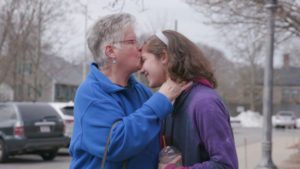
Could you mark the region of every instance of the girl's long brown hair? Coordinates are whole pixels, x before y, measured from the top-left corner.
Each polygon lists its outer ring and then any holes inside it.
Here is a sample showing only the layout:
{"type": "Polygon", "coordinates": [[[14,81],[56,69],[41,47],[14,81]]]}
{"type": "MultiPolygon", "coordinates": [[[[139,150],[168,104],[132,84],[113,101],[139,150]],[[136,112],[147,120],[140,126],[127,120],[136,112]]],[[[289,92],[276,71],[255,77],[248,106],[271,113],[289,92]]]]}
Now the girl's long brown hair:
{"type": "Polygon", "coordinates": [[[168,54],[168,71],[171,79],[173,80],[188,81],[193,80],[199,78],[204,78],[209,81],[214,88],[218,87],[217,86],[217,82],[212,69],[211,65],[209,61],[203,54],[201,50],[191,41],[183,35],[175,31],[171,30],[166,30],[162,32],[168,39],[168,44],[164,44],[156,35],[151,36],[144,44],[143,49],[150,53],[154,54],[159,60],[164,49],[168,54]]]}

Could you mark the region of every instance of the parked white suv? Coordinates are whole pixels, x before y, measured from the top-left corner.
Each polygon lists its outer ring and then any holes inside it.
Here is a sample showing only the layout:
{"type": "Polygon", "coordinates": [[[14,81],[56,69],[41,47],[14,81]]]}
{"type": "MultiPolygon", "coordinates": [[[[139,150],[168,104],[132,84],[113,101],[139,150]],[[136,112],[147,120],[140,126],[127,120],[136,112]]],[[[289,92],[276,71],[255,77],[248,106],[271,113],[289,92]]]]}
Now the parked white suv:
{"type": "Polygon", "coordinates": [[[64,134],[70,139],[71,139],[73,128],[74,114],[73,116],[74,104],[73,102],[52,102],[50,103],[49,103],[58,113],[62,118],[64,122],[65,126],[65,130],[64,134]]]}
{"type": "Polygon", "coordinates": [[[274,116],[273,116],[272,120],[274,128],[275,127],[288,127],[293,128],[291,127],[296,127],[296,117],[294,112],[292,111],[280,111],[274,116]]]}

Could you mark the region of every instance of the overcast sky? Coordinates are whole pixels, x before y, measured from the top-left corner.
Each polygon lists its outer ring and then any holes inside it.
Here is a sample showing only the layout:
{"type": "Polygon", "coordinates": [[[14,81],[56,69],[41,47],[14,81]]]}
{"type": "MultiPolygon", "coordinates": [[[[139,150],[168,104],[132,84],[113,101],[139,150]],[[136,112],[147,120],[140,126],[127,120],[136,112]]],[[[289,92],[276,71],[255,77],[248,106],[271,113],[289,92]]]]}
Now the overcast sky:
{"type": "MultiPolygon", "coordinates": [[[[155,31],[165,29],[174,29],[175,19],[178,23],[178,31],[183,34],[196,43],[199,42],[216,48],[224,52],[227,58],[231,58],[231,52],[224,39],[222,39],[217,29],[209,25],[205,24],[205,18],[188,5],[182,0],[143,0],[143,6],[140,0],[125,0],[126,3],[122,11],[130,13],[136,17],[139,24],[138,34],[145,33],[152,33],[155,31]]],[[[83,13],[79,11],[78,14],[74,16],[75,31],[71,38],[71,42],[66,49],[66,51],[71,51],[72,59],[83,55],[84,47],[84,17],[83,13]]],[[[119,12],[118,6],[115,11],[104,8],[112,1],[106,0],[87,0],[88,3],[88,14],[89,18],[87,24],[89,28],[99,17],[112,13],[119,12]]],[[[275,66],[279,60],[275,58],[275,66]]],[[[86,0],[80,0],[85,4],[86,0]]]]}
{"type": "MultiPolygon", "coordinates": [[[[155,31],[166,29],[174,29],[175,21],[176,19],[178,24],[177,29],[179,32],[183,34],[196,43],[199,42],[213,46],[225,52],[226,52],[224,46],[220,40],[216,40],[216,37],[218,37],[217,30],[210,26],[203,24],[204,18],[200,14],[196,12],[189,6],[181,0],[154,0],[148,1],[144,0],[144,5],[141,4],[141,0],[136,3],[136,0],[127,0],[125,5],[122,11],[130,13],[134,15],[137,19],[139,25],[137,34],[146,33],[152,33],[155,31]]],[[[71,38],[71,42],[66,50],[77,53],[83,52],[84,48],[83,44],[84,42],[84,16],[80,10],[76,16],[75,14],[73,23],[75,27],[74,33],[71,38]]],[[[104,8],[103,7],[109,4],[109,0],[104,1],[96,0],[88,0],[88,12],[89,18],[87,24],[89,28],[99,17],[109,14],[113,13],[118,12],[104,8]]],[[[230,55],[229,50],[227,55],[230,55]]],[[[81,1],[85,3],[85,0],[81,1]]]]}

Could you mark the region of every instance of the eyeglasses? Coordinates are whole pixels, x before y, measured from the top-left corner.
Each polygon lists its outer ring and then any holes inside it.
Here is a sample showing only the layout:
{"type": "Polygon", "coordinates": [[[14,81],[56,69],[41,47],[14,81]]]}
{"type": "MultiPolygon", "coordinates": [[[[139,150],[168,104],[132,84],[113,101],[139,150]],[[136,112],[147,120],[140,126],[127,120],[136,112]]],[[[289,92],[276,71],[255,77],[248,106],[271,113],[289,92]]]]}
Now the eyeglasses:
{"type": "Polygon", "coordinates": [[[136,45],[140,43],[136,40],[122,40],[124,41],[113,42],[116,43],[122,43],[132,45],[136,45]]]}

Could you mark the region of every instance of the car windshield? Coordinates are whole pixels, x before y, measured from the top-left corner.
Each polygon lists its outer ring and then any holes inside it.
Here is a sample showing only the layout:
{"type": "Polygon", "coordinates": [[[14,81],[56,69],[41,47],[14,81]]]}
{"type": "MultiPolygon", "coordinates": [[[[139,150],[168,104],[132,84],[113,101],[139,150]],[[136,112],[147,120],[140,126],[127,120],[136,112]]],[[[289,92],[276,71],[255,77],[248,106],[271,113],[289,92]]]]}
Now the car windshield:
{"type": "Polygon", "coordinates": [[[73,115],[73,111],[74,107],[72,106],[67,106],[62,108],[61,107],[61,111],[66,115],[74,116],[73,115]]]}

